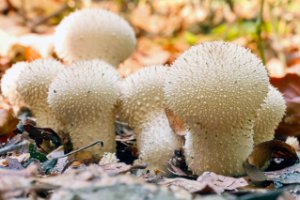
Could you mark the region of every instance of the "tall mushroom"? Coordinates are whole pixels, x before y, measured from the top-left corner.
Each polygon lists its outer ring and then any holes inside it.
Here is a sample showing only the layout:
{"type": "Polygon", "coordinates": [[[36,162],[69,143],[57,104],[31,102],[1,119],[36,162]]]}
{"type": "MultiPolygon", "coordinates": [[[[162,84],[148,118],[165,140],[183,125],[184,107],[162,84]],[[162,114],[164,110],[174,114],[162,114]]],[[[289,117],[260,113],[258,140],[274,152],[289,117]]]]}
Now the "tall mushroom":
{"type": "Polygon", "coordinates": [[[283,117],[285,113],[286,108],[285,101],[282,95],[277,89],[270,85],[269,88],[268,94],[261,108],[258,110],[254,125],[254,145],[270,140],[274,138],[274,132],[276,128],[280,122],[283,117]]]}
{"type": "MultiPolygon", "coordinates": [[[[48,127],[53,129],[57,131],[62,130],[61,124],[55,117],[49,107],[47,101],[47,94],[49,86],[51,82],[54,78],[64,67],[61,63],[53,59],[41,59],[28,63],[22,62],[18,64],[19,69],[15,80],[11,80],[13,85],[11,89],[15,88],[15,92],[12,93],[16,100],[20,102],[24,102],[31,110],[35,118],[36,118],[37,126],[44,127],[48,127]]],[[[13,66],[15,67],[18,65],[13,66]]],[[[2,81],[5,82],[5,80],[2,81]]]]}
{"type": "Polygon", "coordinates": [[[195,174],[199,174],[207,170],[226,175],[238,175],[243,173],[242,163],[251,152],[253,145],[253,122],[257,112],[267,94],[268,88],[268,77],[265,69],[261,62],[256,56],[246,49],[233,43],[219,42],[206,42],[189,49],[176,59],[169,71],[166,79],[164,88],[167,105],[174,111],[181,116],[188,126],[190,130],[186,137],[185,150],[186,161],[188,166],[195,174]]]}
{"type": "Polygon", "coordinates": [[[123,81],[120,100],[121,100],[121,116],[128,121],[130,126],[134,129],[136,136],[139,158],[143,162],[147,162],[149,169],[158,169],[164,172],[167,172],[167,164],[176,149],[180,149],[182,145],[182,141],[172,130],[165,112],[165,104],[163,91],[164,77],[167,71],[167,67],[158,65],[159,66],[154,66],[146,67],[129,76],[123,81]]]}
{"type": "Polygon", "coordinates": [[[115,127],[114,125],[115,117],[113,109],[119,95],[119,84],[118,86],[119,77],[117,71],[110,65],[105,62],[98,60],[92,60],[90,61],[83,61],[77,62],[62,71],[53,81],[50,86],[48,96],[48,103],[55,114],[63,123],[70,136],[73,146],[73,148],[78,149],[98,140],[102,140],[104,144],[103,148],[96,146],[83,152],[77,154],[76,157],[80,160],[97,160],[102,156],[104,152],[115,152],[115,127]]]}
{"type": "Polygon", "coordinates": [[[121,17],[112,12],[101,9],[85,9],[74,12],[62,20],[62,22],[57,27],[55,33],[54,44],[55,50],[58,56],[66,61],[70,62],[82,60],[101,59],[115,66],[124,60],[133,52],[136,42],[136,40],[134,32],[130,25],[121,17]]]}

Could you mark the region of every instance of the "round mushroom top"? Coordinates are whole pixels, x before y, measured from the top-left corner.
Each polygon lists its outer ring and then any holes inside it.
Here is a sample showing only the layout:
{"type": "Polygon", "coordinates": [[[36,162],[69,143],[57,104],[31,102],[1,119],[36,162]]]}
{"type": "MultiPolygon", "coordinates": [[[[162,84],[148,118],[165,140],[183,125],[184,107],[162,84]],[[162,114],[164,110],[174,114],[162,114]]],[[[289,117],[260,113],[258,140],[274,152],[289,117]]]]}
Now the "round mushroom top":
{"type": "Polygon", "coordinates": [[[81,124],[86,123],[90,124],[102,117],[107,117],[107,115],[112,115],[112,111],[119,95],[119,76],[115,68],[103,61],[99,60],[93,60],[89,61],[80,61],[73,64],[59,73],[57,77],[53,81],[50,86],[48,94],[48,102],[51,109],[60,119],[64,123],[79,123],[81,124]]]}
{"type": "Polygon", "coordinates": [[[58,56],[66,61],[70,62],[82,60],[99,59],[103,60],[111,64],[115,67],[129,56],[134,50],[136,43],[135,33],[130,25],[123,18],[112,12],[101,9],[84,9],[75,12],[64,18],[56,28],[54,43],[55,50],[58,56]]]}
{"type": "Polygon", "coordinates": [[[161,110],[165,108],[163,89],[164,80],[168,67],[160,65],[156,65],[143,68],[132,74],[123,80],[120,101],[121,99],[121,110],[120,114],[122,118],[127,119],[130,125],[135,126],[140,123],[145,119],[146,115],[157,110],[161,110]]]}
{"type": "Polygon", "coordinates": [[[15,64],[12,67],[7,70],[6,71],[1,80],[1,89],[3,96],[7,98],[11,104],[18,105],[23,102],[22,101],[19,94],[17,90],[17,82],[19,78],[21,75],[22,71],[27,65],[27,63],[25,62],[19,62],[15,64]]]}
{"type": "Polygon", "coordinates": [[[42,111],[48,108],[47,99],[49,85],[54,78],[60,71],[64,69],[64,65],[57,61],[53,59],[39,59],[27,64],[23,69],[18,79],[17,84],[17,90],[20,96],[24,103],[30,107],[34,113],[37,112],[42,111]]]}
{"type": "Polygon", "coordinates": [[[259,59],[247,49],[232,43],[222,42],[206,42],[196,46],[192,47],[177,58],[171,67],[165,82],[165,95],[166,101],[169,107],[176,112],[191,126],[197,126],[203,129],[209,128],[234,127],[242,127],[245,122],[254,120],[256,114],[268,92],[268,75],[263,65],[259,59]]]}
{"type": "Polygon", "coordinates": [[[265,98],[264,102],[259,110],[258,109],[257,115],[254,126],[254,140],[255,144],[261,143],[271,139],[274,137],[274,132],[276,128],[282,119],[285,113],[286,107],[285,101],[282,94],[274,87],[271,85],[269,85],[269,89],[267,97],[265,98]]]}

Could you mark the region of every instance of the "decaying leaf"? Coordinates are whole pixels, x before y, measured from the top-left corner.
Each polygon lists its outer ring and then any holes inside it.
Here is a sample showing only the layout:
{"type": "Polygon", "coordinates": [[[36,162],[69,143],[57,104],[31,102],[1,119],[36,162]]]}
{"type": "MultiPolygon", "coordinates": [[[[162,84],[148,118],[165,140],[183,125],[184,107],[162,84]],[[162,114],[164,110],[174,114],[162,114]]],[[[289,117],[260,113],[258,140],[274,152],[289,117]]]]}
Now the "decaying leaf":
{"type": "Polygon", "coordinates": [[[270,81],[274,86],[280,90],[284,97],[286,102],[287,108],[286,114],[282,121],[279,125],[276,131],[276,136],[278,137],[285,136],[296,136],[300,135],[300,76],[296,74],[294,74],[288,73],[287,75],[282,78],[271,78],[270,81]]]}
{"type": "Polygon", "coordinates": [[[171,127],[174,132],[175,133],[181,136],[182,136],[186,135],[187,131],[187,129],[185,127],[183,120],[171,110],[169,109],[165,109],[166,114],[169,121],[169,123],[171,127]]]}
{"type": "Polygon", "coordinates": [[[256,167],[261,170],[269,170],[267,171],[282,169],[288,166],[290,166],[294,164],[299,160],[297,155],[294,149],[289,145],[284,142],[277,140],[271,140],[273,141],[269,141],[256,145],[254,149],[247,159],[248,163],[256,167]]]}
{"type": "Polygon", "coordinates": [[[19,120],[14,116],[12,108],[7,108],[9,109],[4,108],[0,108],[0,136],[12,133],[13,131],[16,127],[19,122],[19,120]]]}
{"type": "Polygon", "coordinates": [[[233,191],[237,190],[237,189],[248,185],[247,181],[245,179],[241,178],[235,178],[218,175],[214,173],[210,172],[205,172],[200,176],[198,177],[196,181],[194,180],[190,180],[182,178],[168,179],[166,179],[160,183],[163,185],[167,185],[169,187],[174,187],[174,186],[182,188],[190,192],[191,193],[203,194],[212,193],[220,194],[224,192],[225,191],[233,191]]]}

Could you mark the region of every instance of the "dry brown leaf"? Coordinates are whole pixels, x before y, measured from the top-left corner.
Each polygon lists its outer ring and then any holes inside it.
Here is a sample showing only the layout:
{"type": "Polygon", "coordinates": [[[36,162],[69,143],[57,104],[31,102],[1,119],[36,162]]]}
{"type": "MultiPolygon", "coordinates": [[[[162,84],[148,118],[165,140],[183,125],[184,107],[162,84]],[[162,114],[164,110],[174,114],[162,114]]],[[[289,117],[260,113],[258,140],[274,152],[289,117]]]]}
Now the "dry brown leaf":
{"type": "Polygon", "coordinates": [[[183,136],[187,134],[187,128],[186,130],[185,125],[182,119],[171,110],[169,109],[165,109],[166,114],[169,122],[170,126],[174,132],[174,133],[178,135],[183,136]]]}
{"type": "Polygon", "coordinates": [[[224,192],[225,191],[233,191],[237,190],[237,189],[248,185],[247,181],[245,179],[241,178],[235,178],[218,175],[212,172],[204,172],[202,175],[197,178],[197,180],[198,181],[181,178],[170,179],[166,179],[160,183],[163,185],[167,185],[169,187],[174,187],[174,186],[182,188],[192,193],[204,194],[209,193],[215,193],[220,194],[224,192]]]}
{"type": "Polygon", "coordinates": [[[0,108],[0,136],[12,133],[16,128],[17,123],[18,125],[19,120],[14,116],[13,109],[11,108],[0,108]]]}
{"type": "Polygon", "coordinates": [[[276,170],[281,169],[294,164],[299,160],[297,155],[294,149],[289,145],[284,142],[277,140],[274,140],[270,141],[264,142],[255,146],[252,152],[247,159],[248,163],[256,167],[261,170],[276,170]]]}
{"type": "Polygon", "coordinates": [[[279,125],[276,131],[276,135],[277,137],[284,136],[295,136],[300,135],[300,76],[296,74],[294,74],[288,73],[287,75],[282,78],[271,78],[270,81],[275,87],[279,89],[281,93],[283,93],[286,102],[287,108],[286,114],[282,121],[279,125]]]}
{"type": "Polygon", "coordinates": [[[237,178],[229,177],[221,175],[218,175],[212,172],[204,172],[202,175],[197,178],[197,181],[203,183],[211,184],[218,188],[221,188],[218,190],[229,191],[233,191],[237,189],[248,185],[248,182],[243,178],[237,178]]]}

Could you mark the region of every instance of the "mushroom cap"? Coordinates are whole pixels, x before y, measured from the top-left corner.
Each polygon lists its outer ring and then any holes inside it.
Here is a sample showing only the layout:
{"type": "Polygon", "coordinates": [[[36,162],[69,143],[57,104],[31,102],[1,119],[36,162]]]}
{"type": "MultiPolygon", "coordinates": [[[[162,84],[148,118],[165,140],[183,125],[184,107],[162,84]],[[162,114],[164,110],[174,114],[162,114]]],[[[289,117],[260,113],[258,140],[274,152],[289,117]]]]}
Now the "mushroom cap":
{"type": "Polygon", "coordinates": [[[266,70],[260,60],[253,54],[245,48],[232,43],[222,42],[217,41],[215,42],[204,42],[199,45],[192,47],[177,58],[171,67],[166,78],[165,85],[165,96],[168,106],[177,113],[192,127],[198,126],[201,129],[227,127],[241,127],[248,121],[254,120],[257,111],[260,107],[267,94],[268,88],[268,76],[266,70]]]}
{"type": "Polygon", "coordinates": [[[1,81],[1,89],[3,96],[7,98],[11,104],[18,105],[22,103],[22,101],[20,98],[20,96],[17,90],[17,82],[21,74],[23,69],[29,64],[25,62],[19,62],[15,64],[12,67],[5,71],[5,73],[2,78],[1,81]]]}
{"type": "Polygon", "coordinates": [[[75,12],[63,19],[56,29],[54,43],[55,50],[58,56],[66,61],[70,62],[82,60],[101,59],[115,66],[124,60],[133,52],[136,42],[135,34],[131,26],[121,17],[112,12],[101,9],[84,9],[75,12]]]}
{"type": "Polygon", "coordinates": [[[64,69],[64,65],[57,61],[53,59],[39,59],[27,64],[22,71],[22,73],[19,77],[17,83],[17,90],[20,96],[27,106],[28,105],[32,110],[33,114],[38,111],[38,113],[43,112],[48,108],[47,98],[48,94],[48,89],[50,84],[54,78],[60,71],[64,69]]]}
{"type": "Polygon", "coordinates": [[[264,101],[264,102],[261,107],[257,112],[257,116],[254,125],[254,143],[256,144],[270,140],[274,137],[274,133],[276,128],[282,119],[284,115],[286,110],[286,106],[285,101],[282,94],[274,87],[270,85],[269,86],[269,90],[267,96],[264,101]]]}
{"type": "Polygon", "coordinates": [[[48,95],[48,102],[51,108],[59,117],[63,123],[70,124],[77,124],[78,126],[92,123],[99,119],[104,118],[108,115],[112,115],[113,109],[119,95],[119,84],[118,86],[119,77],[118,73],[112,66],[101,60],[91,60],[89,61],[81,61],[74,63],[69,67],[60,72],[50,85],[48,95]]]}
{"type": "Polygon", "coordinates": [[[145,116],[151,112],[159,111],[165,108],[164,95],[163,91],[164,77],[168,69],[166,66],[161,65],[152,66],[146,67],[130,75],[125,79],[123,80],[121,94],[120,98],[121,102],[121,106],[120,117],[128,121],[131,126],[135,127],[139,125],[145,118],[145,116]]]}

